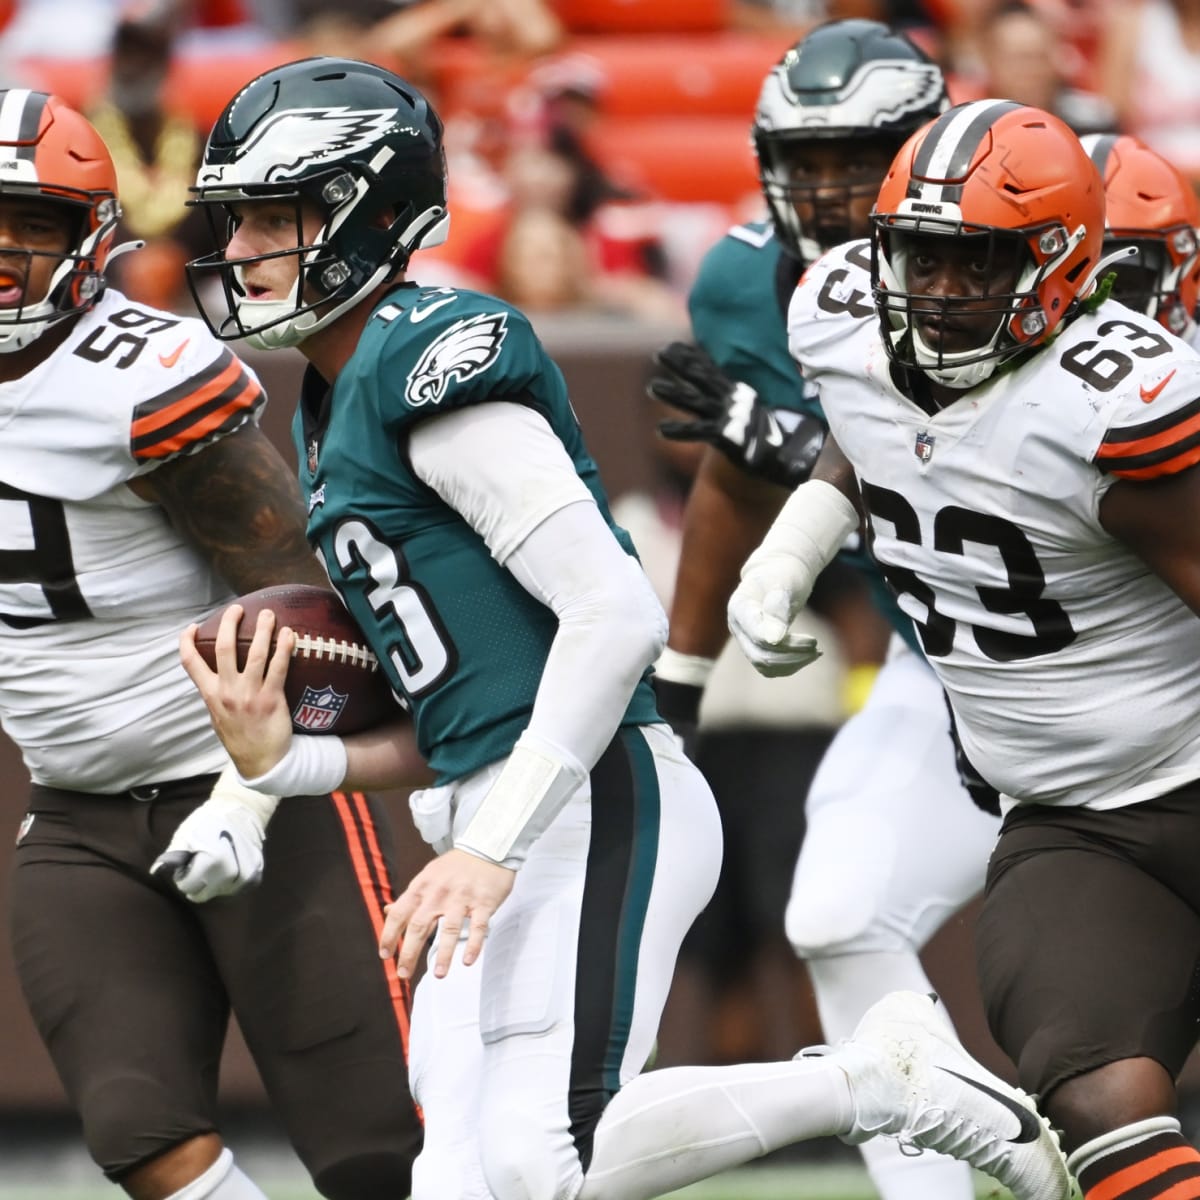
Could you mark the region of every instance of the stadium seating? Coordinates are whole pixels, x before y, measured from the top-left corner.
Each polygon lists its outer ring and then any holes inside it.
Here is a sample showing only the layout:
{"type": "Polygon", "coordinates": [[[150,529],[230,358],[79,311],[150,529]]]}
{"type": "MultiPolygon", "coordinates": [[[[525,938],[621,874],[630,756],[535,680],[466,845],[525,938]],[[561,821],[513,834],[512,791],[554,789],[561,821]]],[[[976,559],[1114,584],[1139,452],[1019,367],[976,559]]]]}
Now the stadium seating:
{"type": "Polygon", "coordinates": [[[640,34],[670,32],[715,32],[728,28],[730,0],[554,0],[553,7],[559,18],[571,33],[640,34]]]}
{"type": "Polygon", "coordinates": [[[596,91],[601,111],[607,116],[624,118],[672,116],[706,117],[717,114],[750,118],[765,70],[778,59],[790,41],[777,37],[722,33],[716,35],[680,34],[581,36],[571,40],[569,51],[527,70],[517,71],[466,39],[447,39],[430,59],[441,105],[449,112],[476,99],[484,88],[505,89],[526,78],[533,86],[547,86],[577,78],[596,91]]]}
{"type": "Polygon", "coordinates": [[[725,116],[707,118],[669,117],[607,120],[598,124],[589,136],[588,144],[598,161],[602,162],[615,180],[639,193],[674,202],[713,202],[735,206],[758,189],[755,159],[750,144],[750,118],[725,116]]]}

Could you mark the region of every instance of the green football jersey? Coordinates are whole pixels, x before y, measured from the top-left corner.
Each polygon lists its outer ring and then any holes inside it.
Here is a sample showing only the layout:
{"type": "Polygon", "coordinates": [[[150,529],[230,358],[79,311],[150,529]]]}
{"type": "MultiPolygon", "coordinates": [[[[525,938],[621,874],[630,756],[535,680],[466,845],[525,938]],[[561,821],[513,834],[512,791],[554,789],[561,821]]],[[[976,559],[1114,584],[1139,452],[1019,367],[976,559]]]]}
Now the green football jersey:
{"type": "MultiPolygon", "coordinates": [[[[527,404],[543,416],[559,439],[623,549],[635,553],[628,535],[613,522],[594,462],[588,454],[561,375],[522,314],[500,299],[473,292],[405,284],[391,291],[372,313],[355,351],[330,389],[310,368],[293,427],[309,518],[309,539],[322,555],[330,577],[373,648],[393,688],[413,714],[419,748],[444,783],[506,756],[528,722],[558,619],[493,559],[482,537],[414,473],[407,451],[410,430],[426,417],[490,400],[527,404]]],[[[646,672],[625,711],[623,725],[659,721],[646,672]]]]}
{"type": "MultiPolygon", "coordinates": [[[[797,260],[785,253],[769,222],[735,226],[706,254],[688,299],[694,337],[731,378],[749,384],[769,407],[803,412],[824,421],[817,392],[806,383],[789,351],[786,318],[787,305],[803,270],[797,260]]],[[[864,551],[843,552],[843,557],[866,574],[874,600],[882,613],[915,651],[922,653],[912,622],[899,608],[874,560],[864,551]]]]}

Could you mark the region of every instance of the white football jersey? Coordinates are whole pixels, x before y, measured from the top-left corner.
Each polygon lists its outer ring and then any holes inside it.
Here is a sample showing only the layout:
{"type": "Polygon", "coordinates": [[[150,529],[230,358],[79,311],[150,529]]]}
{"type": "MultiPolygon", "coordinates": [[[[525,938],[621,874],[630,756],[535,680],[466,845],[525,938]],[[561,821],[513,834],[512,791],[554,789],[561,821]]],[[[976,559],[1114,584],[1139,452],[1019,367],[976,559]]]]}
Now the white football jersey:
{"type": "Polygon", "coordinates": [[[1154,479],[1200,462],[1200,355],[1153,321],[1112,301],[1070,323],[1049,347],[931,415],[895,387],[871,299],[868,244],[840,246],[811,267],[794,296],[789,313],[789,344],[806,377],[816,384],[834,436],[855,469],[870,516],[876,557],[917,629],[955,709],[965,750],[982,774],[1013,801],[1114,807],[1156,795],[1200,774],[1200,621],[1159,577],[1101,527],[1099,502],[1115,478],[1154,479]]]}
{"type": "Polygon", "coordinates": [[[226,759],[211,730],[206,708],[179,663],[177,643],[180,630],[229,600],[229,589],[170,524],[162,508],[137,498],[127,482],[255,420],[266,398],[255,376],[197,320],[148,309],[110,290],[47,361],[19,380],[0,384],[0,724],[19,746],[34,781],[75,790],[107,792],[218,769],[226,759]]]}

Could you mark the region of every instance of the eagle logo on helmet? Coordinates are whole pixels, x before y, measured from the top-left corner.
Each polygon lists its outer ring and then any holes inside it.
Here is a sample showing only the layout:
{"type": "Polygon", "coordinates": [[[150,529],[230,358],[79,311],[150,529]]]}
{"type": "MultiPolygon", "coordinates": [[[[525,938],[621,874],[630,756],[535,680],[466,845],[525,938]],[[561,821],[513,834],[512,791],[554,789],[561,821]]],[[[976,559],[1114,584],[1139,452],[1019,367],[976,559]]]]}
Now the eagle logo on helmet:
{"type": "Polygon", "coordinates": [[[452,378],[461,382],[483,372],[496,361],[507,333],[507,313],[477,315],[458,321],[427,346],[407,378],[405,390],[406,401],[414,407],[440,403],[452,378]]]}
{"type": "Polygon", "coordinates": [[[806,94],[795,91],[786,58],[773,72],[781,95],[790,107],[774,113],[769,87],[762,90],[756,121],[763,131],[816,126],[887,129],[901,123],[912,124],[906,118],[935,112],[943,102],[945,87],[942,73],[936,64],[902,60],[866,61],[839,89],[834,89],[824,105],[813,105],[806,94]]]}
{"type": "Polygon", "coordinates": [[[322,163],[336,161],[372,147],[397,124],[398,109],[355,110],[342,106],[286,110],[272,116],[259,127],[238,150],[233,163],[216,168],[218,175],[214,178],[212,169],[201,172],[199,183],[277,182],[294,178],[322,163]]]}

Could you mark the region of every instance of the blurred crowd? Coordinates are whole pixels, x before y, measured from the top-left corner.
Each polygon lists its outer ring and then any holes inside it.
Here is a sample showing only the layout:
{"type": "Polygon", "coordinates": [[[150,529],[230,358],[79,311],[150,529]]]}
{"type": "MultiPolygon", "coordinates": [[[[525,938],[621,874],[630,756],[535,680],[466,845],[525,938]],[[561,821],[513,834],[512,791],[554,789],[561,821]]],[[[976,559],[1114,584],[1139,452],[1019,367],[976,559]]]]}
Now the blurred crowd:
{"type": "MultiPolygon", "coordinates": [[[[111,148],[120,179],[125,239],[146,243],[140,252],[116,258],[109,276],[127,295],[159,307],[187,309],[183,263],[209,249],[206,228],[185,204],[210,120],[239,84],[273,63],[317,53],[375,60],[414,80],[434,101],[446,121],[452,224],[448,244],[417,256],[412,274],[423,283],[471,287],[501,295],[539,320],[556,313],[623,317],[676,334],[687,328],[687,294],[702,256],[732,222],[765,218],[749,137],[755,97],[765,72],[785,48],[821,20],[857,16],[879,19],[912,34],[944,67],[953,101],[998,95],[1055,112],[1080,134],[1116,130],[1136,134],[1200,183],[1200,0],[534,0],[0,0],[0,73],[5,83],[58,91],[85,111],[111,148]],[[730,85],[724,100],[716,94],[715,77],[730,85]],[[658,138],[638,139],[640,122],[658,138]]],[[[862,590],[847,586],[833,598],[827,619],[858,634],[827,639],[838,647],[785,704],[777,691],[758,699],[759,679],[746,669],[711,691],[706,773],[720,792],[722,763],[734,765],[730,791],[744,790],[746,762],[789,763],[777,810],[796,819],[768,827],[781,868],[764,874],[761,844],[733,854],[716,904],[686,944],[661,1048],[665,1062],[774,1057],[811,1034],[812,1010],[762,999],[797,993],[801,970],[783,936],[780,914],[804,826],[795,788],[810,776],[835,727],[854,706],[859,666],[880,659],[887,634],[862,590]],[[743,992],[714,1003],[720,980],[740,981],[743,992]],[[748,746],[746,738],[770,740],[769,754],[748,746]],[[732,695],[737,711],[719,708],[732,695]]],[[[630,528],[665,602],[676,571],[682,508],[694,463],[675,460],[663,442],[652,488],[624,497],[619,520],[630,528]]],[[[754,789],[766,797],[783,777],[777,772],[754,789]]]]}
{"type": "Polygon", "coordinates": [[[421,257],[421,281],[484,288],[538,314],[585,311],[683,327],[686,293],[704,252],[729,223],[762,215],[747,132],[757,84],[784,47],[821,19],[870,16],[909,31],[943,64],[955,101],[993,94],[1052,110],[1080,133],[1118,129],[1135,134],[1200,178],[1200,0],[688,0],[339,0],[0,0],[0,69],[8,81],[58,91],[84,108],[111,146],[121,175],[127,237],[143,240],[147,248],[114,264],[120,286],[151,303],[184,306],[182,262],[199,250],[204,233],[184,205],[207,121],[239,81],[278,60],[325,53],[367,58],[397,69],[433,96],[447,122],[453,233],[446,246],[421,257]],[[714,104],[706,73],[729,77],[735,49],[742,67],[723,109],[714,104]],[[655,72],[678,109],[657,111],[655,72]],[[621,59],[639,45],[652,51],[641,66],[621,59]],[[689,87],[698,98],[695,118],[685,112],[689,87]]]}

